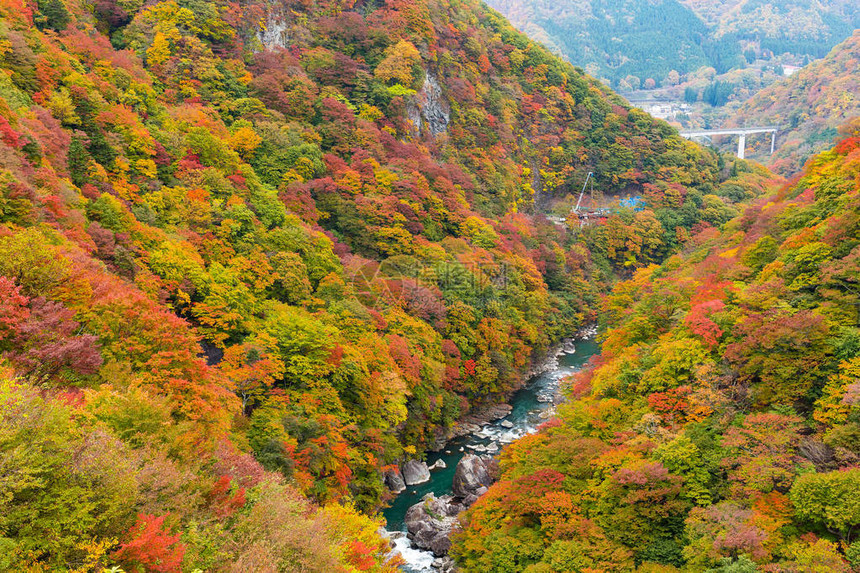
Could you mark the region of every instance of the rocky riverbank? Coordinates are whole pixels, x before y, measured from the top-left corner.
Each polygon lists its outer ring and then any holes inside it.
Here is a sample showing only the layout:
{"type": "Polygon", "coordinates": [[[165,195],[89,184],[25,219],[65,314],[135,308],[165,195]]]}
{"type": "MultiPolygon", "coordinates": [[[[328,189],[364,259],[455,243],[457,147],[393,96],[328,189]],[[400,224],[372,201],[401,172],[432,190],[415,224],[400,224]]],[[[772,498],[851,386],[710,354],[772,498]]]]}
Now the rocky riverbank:
{"type": "Polygon", "coordinates": [[[491,460],[467,453],[458,463],[452,485],[452,493],[437,497],[432,494],[425,495],[423,499],[408,509],[405,522],[408,533],[407,537],[415,547],[430,551],[437,557],[445,557],[451,545],[450,534],[457,522],[457,515],[472,505],[489,487],[493,481],[490,470],[491,460]]]}
{"type": "Polygon", "coordinates": [[[534,431],[539,424],[553,415],[560,396],[560,381],[582,367],[599,348],[590,339],[594,333],[591,329],[557,345],[545,358],[534,365],[532,371],[538,374],[521,390],[512,395],[510,404],[491,405],[476,409],[463,418],[452,431],[440,436],[437,452],[429,452],[427,458],[430,464],[417,460],[404,463],[399,470],[394,470],[385,476],[388,487],[394,492],[401,492],[386,515],[391,529],[392,543],[407,561],[404,572],[452,571],[453,563],[447,556],[451,530],[457,522],[457,515],[469,507],[492,484],[490,468],[497,462],[491,457],[506,444],[534,431]]]}
{"type": "MultiPolygon", "coordinates": [[[[525,385],[528,381],[544,373],[558,368],[558,360],[561,355],[574,353],[577,340],[589,339],[596,334],[596,326],[589,326],[572,337],[564,339],[552,347],[540,357],[535,359],[522,378],[523,382],[520,386],[505,396],[505,401],[497,404],[481,405],[466,415],[452,427],[447,429],[441,428],[437,429],[434,444],[429,451],[439,451],[445,448],[447,443],[456,438],[478,433],[488,423],[505,418],[511,413],[512,407],[509,403],[511,396],[525,385]]],[[[562,398],[557,384],[550,391],[540,394],[538,398],[539,402],[558,404],[562,398]]]]}

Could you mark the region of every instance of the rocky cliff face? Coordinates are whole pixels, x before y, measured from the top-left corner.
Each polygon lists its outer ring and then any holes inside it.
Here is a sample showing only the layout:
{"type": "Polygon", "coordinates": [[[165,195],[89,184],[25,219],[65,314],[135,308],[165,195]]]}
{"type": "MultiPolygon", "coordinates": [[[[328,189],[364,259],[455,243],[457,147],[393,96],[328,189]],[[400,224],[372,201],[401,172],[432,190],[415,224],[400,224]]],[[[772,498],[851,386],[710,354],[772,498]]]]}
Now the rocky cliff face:
{"type": "Polygon", "coordinates": [[[426,133],[434,137],[446,132],[450,119],[450,107],[442,92],[442,90],[437,78],[432,72],[425,70],[426,77],[423,85],[410,103],[407,112],[412,125],[412,137],[418,137],[426,133]]]}
{"type": "Polygon", "coordinates": [[[281,13],[273,12],[267,15],[264,27],[258,31],[257,36],[259,40],[265,49],[287,48],[289,44],[289,37],[288,35],[289,25],[285,16],[281,13]]]}
{"type": "Polygon", "coordinates": [[[407,512],[405,518],[410,540],[414,546],[425,550],[432,551],[435,556],[441,556],[446,555],[451,545],[450,534],[457,521],[456,516],[467,507],[450,495],[443,495],[438,498],[428,493],[422,501],[412,506],[407,512]]]}

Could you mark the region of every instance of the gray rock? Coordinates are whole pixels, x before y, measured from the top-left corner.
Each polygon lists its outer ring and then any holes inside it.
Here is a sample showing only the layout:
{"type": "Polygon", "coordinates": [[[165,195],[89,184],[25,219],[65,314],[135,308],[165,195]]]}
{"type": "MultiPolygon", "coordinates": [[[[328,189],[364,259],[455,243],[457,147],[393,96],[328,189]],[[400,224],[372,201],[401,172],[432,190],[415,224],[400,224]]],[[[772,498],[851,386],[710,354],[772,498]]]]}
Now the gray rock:
{"type": "Polygon", "coordinates": [[[505,417],[511,413],[513,408],[510,404],[504,403],[493,406],[491,412],[492,419],[500,419],[505,417]]]}
{"type": "Polygon", "coordinates": [[[504,420],[500,423],[500,425],[505,428],[510,429],[514,427],[514,425],[511,421],[505,420],[504,420]]]}
{"type": "Polygon", "coordinates": [[[416,460],[410,460],[402,465],[401,469],[404,481],[407,486],[415,485],[424,483],[430,480],[430,474],[428,466],[425,462],[416,460]]]}
{"type": "Polygon", "coordinates": [[[398,470],[387,470],[384,475],[384,480],[387,487],[394,493],[400,493],[406,489],[406,485],[402,476],[398,470]]]}
{"type": "Polygon", "coordinates": [[[449,573],[455,571],[455,562],[451,557],[447,557],[435,558],[431,564],[431,567],[443,573],[449,573]]]}
{"type": "Polygon", "coordinates": [[[430,470],[443,469],[447,468],[447,465],[445,461],[441,459],[439,459],[427,468],[430,470]]]}
{"type": "Polygon", "coordinates": [[[459,498],[465,498],[471,494],[474,495],[479,488],[484,487],[488,487],[493,483],[487,470],[486,463],[478,456],[471,454],[467,454],[461,459],[456,468],[452,486],[452,493],[459,498]]]}
{"type": "Polygon", "coordinates": [[[469,423],[463,423],[460,427],[463,432],[468,433],[477,433],[481,428],[477,424],[469,423]]]}
{"type": "Polygon", "coordinates": [[[289,39],[288,35],[289,25],[284,15],[280,13],[271,13],[267,15],[265,24],[257,33],[258,39],[265,49],[285,48],[289,47],[289,39]]]}
{"type": "Polygon", "coordinates": [[[447,555],[448,552],[452,544],[450,537],[450,529],[447,533],[437,535],[430,541],[429,550],[435,555],[447,555]]]}
{"type": "Polygon", "coordinates": [[[409,103],[407,109],[407,115],[412,124],[412,136],[420,137],[425,132],[434,137],[446,132],[450,119],[450,107],[447,100],[442,93],[441,87],[435,75],[430,70],[425,70],[425,81],[421,88],[409,103]]]}
{"type": "Polygon", "coordinates": [[[446,555],[451,546],[450,533],[457,522],[456,515],[465,508],[451,496],[447,495],[436,498],[430,495],[420,502],[410,507],[405,516],[405,523],[413,546],[426,550],[432,551],[434,555],[438,557],[446,555]]]}

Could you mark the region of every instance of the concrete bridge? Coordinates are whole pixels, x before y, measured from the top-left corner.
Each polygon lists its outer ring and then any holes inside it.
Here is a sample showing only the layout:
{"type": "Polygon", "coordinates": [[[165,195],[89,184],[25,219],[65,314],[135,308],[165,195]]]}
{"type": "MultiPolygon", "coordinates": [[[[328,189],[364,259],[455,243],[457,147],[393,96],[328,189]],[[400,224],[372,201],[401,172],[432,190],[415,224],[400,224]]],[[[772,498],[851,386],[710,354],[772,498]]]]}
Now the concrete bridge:
{"type": "Polygon", "coordinates": [[[775,138],[779,128],[775,126],[766,126],[764,127],[734,128],[718,129],[683,130],[678,132],[681,136],[690,139],[697,137],[705,137],[709,138],[716,135],[739,135],[737,156],[742,159],[745,157],[745,145],[747,135],[762,133],[771,133],[771,154],[773,154],[775,146],[775,138]]]}

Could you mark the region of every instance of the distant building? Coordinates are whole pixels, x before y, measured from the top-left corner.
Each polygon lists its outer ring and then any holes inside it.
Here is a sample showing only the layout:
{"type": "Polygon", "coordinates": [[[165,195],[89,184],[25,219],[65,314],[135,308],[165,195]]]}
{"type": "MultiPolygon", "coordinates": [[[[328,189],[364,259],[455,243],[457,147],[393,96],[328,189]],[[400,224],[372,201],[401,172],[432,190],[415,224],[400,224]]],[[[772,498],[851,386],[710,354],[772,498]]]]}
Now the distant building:
{"type": "Polygon", "coordinates": [[[640,104],[642,109],[654,117],[668,121],[675,120],[679,114],[684,114],[689,113],[692,109],[690,105],[686,103],[671,102],[648,103],[644,102],[640,104]]]}
{"type": "Polygon", "coordinates": [[[782,66],[783,71],[783,75],[786,77],[793,75],[796,72],[801,69],[801,66],[785,65],[782,66]]]}

